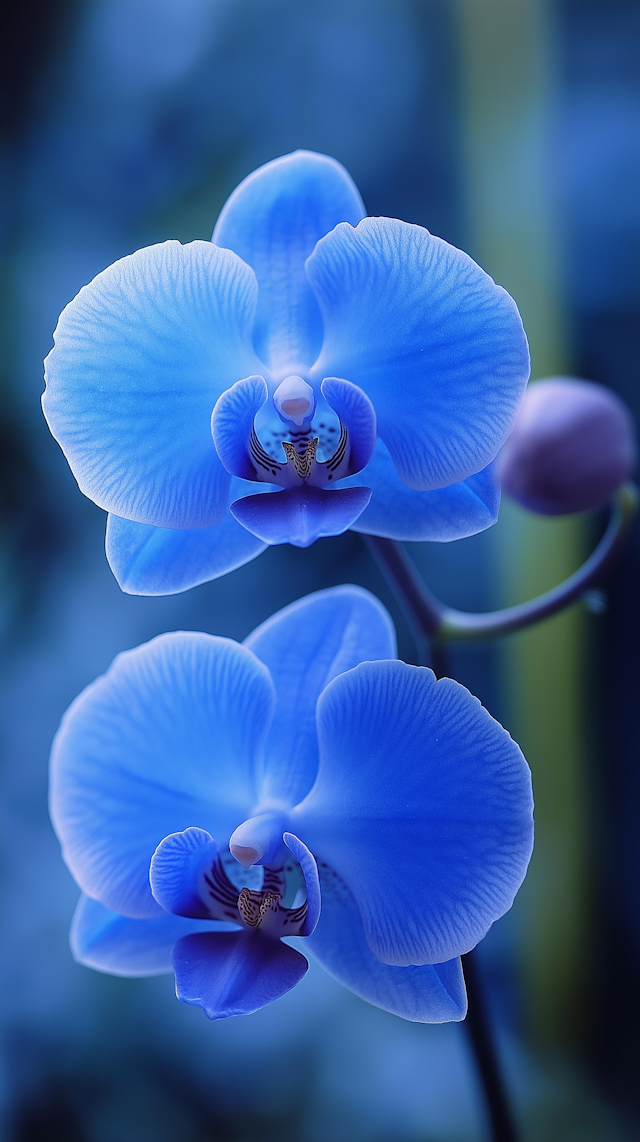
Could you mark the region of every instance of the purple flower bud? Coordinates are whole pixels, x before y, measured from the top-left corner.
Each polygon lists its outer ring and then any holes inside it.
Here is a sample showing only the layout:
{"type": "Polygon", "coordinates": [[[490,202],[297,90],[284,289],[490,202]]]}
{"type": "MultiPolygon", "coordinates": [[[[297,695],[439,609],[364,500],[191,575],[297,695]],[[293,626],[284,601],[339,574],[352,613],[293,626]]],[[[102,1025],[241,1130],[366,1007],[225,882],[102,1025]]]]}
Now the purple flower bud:
{"type": "Polygon", "coordinates": [[[513,431],[502,450],[500,458],[500,477],[503,490],[524,507],[543,515],[559,515],[595,508],[605,503],[631,474],[636,458],[634,427],[629,411],[618,397],[602,385],[566,377],[554,377],[533,384],[527,390],[513,431]]]}

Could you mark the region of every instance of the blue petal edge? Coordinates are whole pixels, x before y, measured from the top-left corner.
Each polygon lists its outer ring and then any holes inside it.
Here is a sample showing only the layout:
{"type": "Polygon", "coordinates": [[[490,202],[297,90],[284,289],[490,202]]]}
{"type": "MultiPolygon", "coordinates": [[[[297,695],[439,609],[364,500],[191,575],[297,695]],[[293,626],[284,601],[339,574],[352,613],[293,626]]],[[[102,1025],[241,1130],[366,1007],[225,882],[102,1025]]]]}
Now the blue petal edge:
{"type": "Polygon", "coordinates": [[[248,480],[255,480],[255,471],[249,458],[248,447],[256,415],[268,398],[267,384],[262,376],[253,376],[237,382],[220,396],[213,410],[211,421],[211,430],[217,453],[226,470],[232,475],[248,480]]]}
{"type": "Polygon", "coordinates": [[[328,156],[308,151],[299,150],[268,163],[251,173],[234,191],[223,208],[214,231],[212,241],[235,252],[255,271],[259,289],[253,336],[254,346],[260,358],[282,376],[302,371],[313,363],[322,346],[323,328],[318,304],[305,272],[305,262],[319,240],[341,222],[356,223],[366,214],[359,193],[343,166],[328,156]]]}
{"type": "Polygon", "coordinates": [[[104,270],[63,310],[54,337],[54,346],[45,363],[47,385],[42,404],[50,429],[63,449],[82,492],[103,508],[127,519],[166,528],[210,527],[221,519],[227,502],[229,478],[218,457],[210,433],[210,417],[218,396],[242,377],[260,372],[260,363],[251,347],[250,336],[258,288],[253,271],[232,253],[199,240],[185,246],[173,241],[137,251],[104,270]]]}
{"type": "Polygon", "coordinates": [[[200,877],[204,866],[212,864],[218,853],[218,847],[208,831],[195,827],[191,827],[181,832],[170,834],[160,843],[151,860],[149,878],[154,899],[167,911],[181,916],[193,918],[210,918],[209,912],[203,904],[199,889],[200,877]]]}
{"type": "Polygon", "coordinates": [[[379,435],[387,446],[402,481],[418,491],[435,490],[466,479],[492,462],[513,425],[529,375],[528,345],[515,301],[465,254],[418,226],[390,218],[365,218],[354,228],[344,222],[321,239],[307,262],[307,272],[322,311],[325,333],[322,351],[307,379],[315,385],[328,375],[343,376],[366,392],[375,407],[379,435]]]}
{"type": "Polygon", "coordinates": [[[350,451],[349,468],[350,474],[358,473],[367,465],[373,456],[376,442],[376,417],[373,405],[364,392],[356,386],[343,379],[331,377],[324,379],[321,385],[321,391],[327,402],[348,430],[350,451]]]}
{"type": "Polygon", "coordinates": [[[496,523],[500,504],[500,488],[497,476],[497,462],[492,463],[480,472],[464,481],[433,491],[420,492],[409,488],[400,480],[387,449],[382,441],[378,439],[373,460],[358,476],[348,477],[340,486],[349,486],[364,482],[372,489],[371,501],[360,517],[351,526],[354,531],[409,542],[451,542],[479,533],[496,523]]]}
{"type": "Polygon", "coordinates": [[[331,975],[361,998],[374,1005],[410,1021],[433,1023],[462,1020],[467,1012],[466,993],[460,958],[455,958],[444,963],[417,967],[397,967],[384,964],[374,955],[367,944],[358,907],[348,888],[332,869],[325,864],[320,864],[319,875],[322,894],[322,913],[319,923],[308,944],[313,955],[331,975]]]}
{"type": "MultiPolygon", "coordinates": [[[[220,523],[205,529],[166,529],[138,523],[110,514],[107,520],[105,547],[107,559],[120,588],[129,595],[158,596],[180,593],[229,573],[254,559],[266,549],[267,544],[240,525],[228,510],[220,523]]],[[[234,498],[250,485],[234,477],[230,483],[234,498]]],[[[270,492],[270,486],[264,485],[264,493],[270,492]]]]}
{"type": "Polygon", "coordinates": [[[315,716],[318,697],[332,678],[365,660],[395,658],[397,653],[395,631],[389,613],[374,596],[361,588],[347,585],[323,590],[296,601],[269,618],[247,637],[245,644],[268,668],[276,689],[276,705],[265,748],[264,776],[260,795],[265,802],[291,806],[297,804],[311,788],[317,772],[318,748],[315,716]]]}
{"type": "Polygon", "coordinates": [[[317,715],[320,761],[315,784],[305,800],[290,811],[290,828],[303,838],[316,857],[334,869],[346,883],[359,906],[368,945],[381,962],[401,967],[438,964],[469,951],[510,907],[525,875],[533,846],[533,806],[530,770],[517,744],[464,687],[450,679],[436,680],[432,671],[398,661],[364,663],[332,680],[318,700],[317,715]]]}
{"type": "Polygon", "coordinates": [[[117,657],[106,674],[87,687],[66,712],[51,749],[50,815],[62,846],[64,858],[82,890],[108,907],[136,919],[150,918],[162,913],[149,885],[149,864],[157,847],[164,837],[195,825],[208,831],[222,847],[256,802],[264,741],[272,717],[275,693],[268,670],[252,653],[234,641],[196,632],[178,632],[160,636],[117,657]]]}
{"type": "Polygon", "coordinates": [[[310,486],[293,487],[267,496],[261,495],[248,496],[235,501],[231,506],[231,514],[244,527],[266,543],[274,545],[285,543],[304,548],[309,546],[322,537],[338,535],[347,530],[364,510],[371,498],[370,488],[361,487],[338,489],[328,491],[310,486]]]}
{"type": "Polygon", "coordinates": [[[300,931],[299,936],[310,936],[316,928],[320,916],[321,908],[321,895],[317,864],[309,849],[299,838],[289,832],[285,832],[283,838],[285,843],[298,861],[301,867],[305,881],[307,894],[307,916],[303,927],[300,931]]]}
{"type": "Polygon", "coordinates": [[[264,936],[257,932],[201,933],[186,936],[174,945],[172,959],[176,980],[176,995],[181,1002],[201,1007],[210,1020],[253,1013],[284,995],[300,981],[308,969],[308,963],[304,956],[281,941],[264,936]]]}
{"type": "Polygon", "coordinates": [[[71,926],[70,943],[75,960],[80,964],[105,973],[127,977],[142,977],[172,972],[171,953],[174,943],[182,937],[195,932],[228,931],[234,930],[233,925],[222,922],[193,920],[165,913],[151,919],[137,920],[125,917],[83,894],[78,903],[71,926]]]}

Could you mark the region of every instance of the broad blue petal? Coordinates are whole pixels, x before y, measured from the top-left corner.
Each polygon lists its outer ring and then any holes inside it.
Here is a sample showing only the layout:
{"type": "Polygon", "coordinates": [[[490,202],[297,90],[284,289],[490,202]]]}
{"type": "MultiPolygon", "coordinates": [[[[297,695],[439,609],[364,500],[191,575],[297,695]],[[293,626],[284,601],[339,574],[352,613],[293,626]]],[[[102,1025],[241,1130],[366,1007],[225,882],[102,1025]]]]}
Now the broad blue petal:
{"type": "Polygon", "coordinates": [[[373,595],[358,586],[340,586],[311,594],[276,613],[249,635],[244,644],[267,666],[276,688],[276,706],[265,748],[265,766],[262,793],[264,801],[296,805],[309,791],[317,774],[318,752],[315,712],[319,695],[333,678],[363,661],[395,658],[397,653],[395,631],[389,614],[373,595]]]}
{"type": "Polygon", "coordinates": [[[530,373],[528,348],[520,317],[512,298],[463,253],[422,228],[393,219],[366,218],[355,229],[345,223],[321,240],[307,263],[307,273],[317,295],[325,324],[324,348],[309,377],[316,383],[329,374],[345,377],[365,391],[375,407],[379,432],[403,481],[417,490],[431,490],[464,480],[491,463],[512,426],[530,373]]]}
{"type": "Polygon", "coordinates": [[[93,969],[120,976],[137,977],[168,973],[172,971],[171,952],[176,941],[192,932],[232,930],[232,926],[219,922],[191,920],[165,913],[151,919],[135,920],[120,915],[87,896],[82,895],[73,918],[70,935],[71,948],[76,961],[93,969]]]}
{"type": "Polygon", "coordinates": [[[312,953],[331,975],[364,1000],[405,1019],[418,1022],[437,1023],[462,1020],[466,1013],[466,992],[460,959],[456,958],[441,964],[416,967],[395,967],[384,964],[373,955],[366,941],[358,908],[347,886],[327,865],[321,865],[319,870],[322,895],[322,912],[319,924],[308,945],[312,953]]]}
{"type": "Polygon", "coordinates": [[[207,527],[221,519],[227,502],[229,478],[216,454],[210,431],[211,413],[219,395],[240,378],[259,371],[250,340],[257,290],[254,272],[232,253],[198,240],[185,246],[174,240],[137,251],[104,270],[63,310],[54,337],[55,344],[46,361],[47,386],[42,403],[51,431],[63,449],[82,491],[100,506],[119,516],[160,527],[180,528],[207,527]]]}
{"type": "Polygon", "coordinates": [[[299,838],[288,832],[284,832],[284,842],[299,862],[305,882],[307,895],[307,914],[304,925],[298,935],[306,937],[313,933],[317,925],[321,911],[321,894],[317,862],[307,847],[299,838]]]}
{"type": "Polygon", "coordinates": [[[148,877],[151,857],[163,837],[195,825],[206,830],[223,846],[234,829],[249,813],[256,800],[256,770],[275,695],[267,669],[249,651],[230,640],[197,633],[180,633],[163,635],[117,657],[107,673],[91,685],[77,698],[65,715],[52,747],[51,812],[66,862],[83,891],[110,908],[134,918],[152,917],[163,912],[151,894],[148,877]]]}
{"type": "Polygon", "coordinates": [[[362,512],[371,498],[370,489],[364,487],[344,488],[328,491],[312,486],[302,485],[274,493],[267,497],[260,494],[247,496],[237,500],[231,506],[231,512],[235,519],[264,542],[273,545],[285,543],[304,548],[309,546],[322,537],[340,535],[349,528],[362,512]]]}
{"type": "Polygon", "coordinates": [[[398,476],[388,451],[382,440],[378,439],[373,459],[363,471],[342,481],[340,487],[363,483],[372,488],[372,500],[359,518],[352,525],[352,530],[399,540],[448,542],[473,535],[493,525],[497,519],[500,502],[500,488],[497,478],[495,462],[467,480],[433,491],[421,492],[408,488],[398,476]]]}
{"type": "Polygon", "coordinates": [[[215,1019],[251,1013],[281,997],[300,981],[308,969],[308,962],[301,954],[279,940],[269,938],[257,932],[237,932],[221,934],[200,933],[184,937],[174,946],[172,958],[176,979],[176,992],[178,999],[185,1003],[202,1007],[209,1019],[215,1019]]]}
{"type": "Polygon", "coordinates": [[[248,176],[235,190],[223,208],[213,234],[213,242],[234,251],[255,271],[260,286],[254,331],[254,344],[259,357],[281,376],[297,372],[311,365],[320,351],[323,334],[322,321],[318,304],[305,273],[304,263],[319,240],[341,222],[356,224],[366,214],[358,191],[344,168],[330,157],[306,151],[298,151],[266,164],[248,176]]]}
{"type": "Polygon", "coordinates": [[[448,678],[437,681],[430,670],[396,662],[365,663],[333,680],[318,700],[319,767],[317,781],[305,801],[290,812],[291,830],[301,837],[319,861],[325,861],[346,883],[359,906],[368,945],[383,963],[404,966],[442,963],[470,950],[510,906],[525,874],[533,842],[531,775],[521,752],[509,735],[465,688],[448,678]]]}
{"type": "MultiPolygon", "coordinates": [[[[167,529],[137,523],[112,515],[108,516],[105,544],[109,564],[121,589],[128,594],[152,596],[178,593],[219,577],[247,563],[262,553],[268,545],[240,525],[227,510],[220,523],[205,529],[167,529]]],[[[231,493],[234,499],[244,491],[256,491],[256,486],[234,478],[231,482],[231,493]]],[[[264,485],[264,493],[271,490],[270,485],[264,485]]]]}

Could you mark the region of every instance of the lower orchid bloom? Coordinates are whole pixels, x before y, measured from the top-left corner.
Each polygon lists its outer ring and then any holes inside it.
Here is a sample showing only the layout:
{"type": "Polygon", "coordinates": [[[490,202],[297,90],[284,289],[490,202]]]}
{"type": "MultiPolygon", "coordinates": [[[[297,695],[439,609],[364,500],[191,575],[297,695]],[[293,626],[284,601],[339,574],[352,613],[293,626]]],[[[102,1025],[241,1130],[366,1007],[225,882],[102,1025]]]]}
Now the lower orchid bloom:
{"type": "Polygon", "coordinates": [[[513,425],[530,369],[527,343],[515,302],[466,255],[421,227],[394,219],[366,217],[360,195],[344,168],[326,156],[300,151],[264,165],[241,183],[223,208],[211,242],[167,242],[137,251],[101,272],[62,312],[46,364],[45,414],[83,492],[108,511],[107,556],[121,587],[132,594],[164,594],[182,590],[241,566],[271,544],[306,545],[349,528],[401,540],[450,540],[475,533],[495,523],[500,494],[492,463],[513,425]]]}
{"type": "Polygon", "coordinates": [[[63,719],[52,752],[51,810],[66,862],[84,892],[72,926],[72,947],[79,962],[110,973],[133,976],[175,971],[177,998],[202,1007],[211,1019],[255,1011],[291,989],[307,971],[307,959],[282,938],[299,936],[330,973],[360,997],[410,1020],[440,1022],[464,1018],[467,1003],[459,956],[473,947],[511,904],[527,868],[532,846],[532,799],[529,769],[516,743],[469,692],[457,683],[395,659],[395,638],[389,614],[369,593],[354,587],[338,587],[299,600],[257,628],[244,643],[197,633],[170,633],[117,657],[111,668],[76,699],[63,719]]]}

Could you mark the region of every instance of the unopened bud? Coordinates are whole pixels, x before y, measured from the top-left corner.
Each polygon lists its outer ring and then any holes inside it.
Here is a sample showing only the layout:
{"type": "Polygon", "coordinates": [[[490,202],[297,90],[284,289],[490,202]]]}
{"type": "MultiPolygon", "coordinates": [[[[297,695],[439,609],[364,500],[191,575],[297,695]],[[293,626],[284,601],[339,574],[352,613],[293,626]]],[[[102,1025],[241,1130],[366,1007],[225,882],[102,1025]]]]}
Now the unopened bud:
{"type": "Polygon", "coordinates": [[[634,428],[630,414],[623,402],[608,389],[598,384],[566,377],[554,377],[532,384],[527,390],[514,430],[504,446],[500,458],[500,476],[503,490],[524,507],[543,515],[559,515],[595,508],[605,503],[630,476],[636,461],[634,428]]]}

